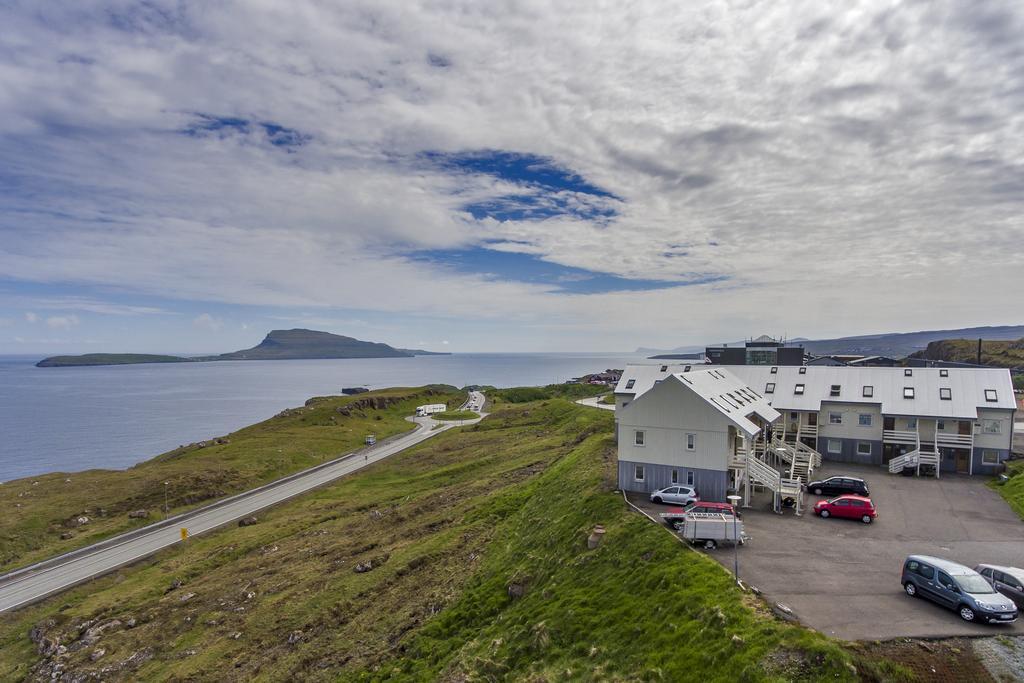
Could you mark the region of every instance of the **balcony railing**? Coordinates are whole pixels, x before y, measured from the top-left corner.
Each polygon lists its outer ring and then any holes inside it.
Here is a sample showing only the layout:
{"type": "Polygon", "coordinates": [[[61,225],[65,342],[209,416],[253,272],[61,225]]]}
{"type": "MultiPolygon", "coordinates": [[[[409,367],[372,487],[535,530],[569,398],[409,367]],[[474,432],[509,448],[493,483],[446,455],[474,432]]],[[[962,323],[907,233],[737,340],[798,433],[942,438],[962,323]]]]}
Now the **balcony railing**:
{"type": "Polygon", "coordinates": [[[918,435],[916,431],[904,430],[889,430],[883,430],[883,442],[906,444],[912,444],[916,445],[918,442],[918,435]]]}
{"type": "Polygon", "coordinates": [[[800,436],[816,436],[818,432],[818,428],[817,425],[810,425],[806,424],[800,426],[799,431],[800,436]]]}
{"type": "Polygon", "coordinates": [[[937,442],[940,447],[964,448],[969,448],[973,446],[973,435],[950,434],[939,431],[936,435],[937,442]]]}

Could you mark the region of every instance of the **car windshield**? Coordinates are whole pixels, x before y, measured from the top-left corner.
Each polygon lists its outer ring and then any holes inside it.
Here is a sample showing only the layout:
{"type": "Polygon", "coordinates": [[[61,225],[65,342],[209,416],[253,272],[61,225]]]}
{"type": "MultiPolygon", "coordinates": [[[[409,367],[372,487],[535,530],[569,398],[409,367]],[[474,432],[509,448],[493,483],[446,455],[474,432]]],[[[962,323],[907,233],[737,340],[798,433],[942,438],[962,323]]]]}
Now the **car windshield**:
{"type": "Polygon", "coordinates": [[[996,592],[986,580],[979,575],[966,575],[956,577],[956,582],[966,593],[977,594],[990,594],[996,592]]]}

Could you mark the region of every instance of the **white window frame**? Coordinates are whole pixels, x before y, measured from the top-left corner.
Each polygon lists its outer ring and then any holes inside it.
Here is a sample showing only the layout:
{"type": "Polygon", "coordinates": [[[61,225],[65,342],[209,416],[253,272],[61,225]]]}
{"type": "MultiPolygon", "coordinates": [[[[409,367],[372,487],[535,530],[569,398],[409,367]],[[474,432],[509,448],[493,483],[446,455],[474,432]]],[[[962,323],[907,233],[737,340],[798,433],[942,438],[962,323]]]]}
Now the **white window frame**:
{"type": "Polygon", "coordinates": [[[858,441],[857,446],[857,455],[872,455],[873,451],[873,447],[871,442],[867,441],[858,441]],[[867,451],[863,450],[863,446],[867,446],[867,451]]]}
{"type": "Polygon", "coordinates": [[[906,377],[910,377],[914,374],[911,368],[905,368],[904,371],[904,376],[906,377]]]}
{"type": "Polygon", "coordinates": [[[903,387],[903,399],[915,399],[915,387],[903,387]]]}
{"type": "Polygon", "coordinates": [[[804,366],[805,367],[800,367],[798,371],[798,374],[802,374],[800,375],[806,374],[806,367],[804,366]]]}
{"type": "Polygon", "coordinates": [[[775,392],[775,388],[776,384],[773,382],[767,382],[765,388],[765,394],[772,394],[775,392]]]}
{"type": "Polygon", "coordinates": [[[646,439],[645,438],[645,430],[634,430],[634,446],[639,447],[644,447],[646,439]]]}
{"type": "Polygon", "coordinates": [[[696,451],[696,433],[686,433],[686,451],[696,451]]]}
{"type": "Polygon", "coordinates": [[[830,397],[837,397],[841,395],[841,385],[830,385],[830,397]]]}
{"type": "Polygon", "coordinates": [[[984,392],[985,402],[998,402],[998,395],[997,390],[993,389],[985,389],[984,392]]]}
{"type": "Polygon", "coordinates": [[[634,465],[634,481],[639,482],[645,481],[645,465],[634,465]]]}
{"type": "Polygon", "coordinates": [[[982,434],[997,435],[1001,434],[1001,422],[998,420],[985,419],[982,423],[982,434]]]}
{"type": "Polygon", "coordinates": [[[829,424],[834,425],[842,425],[842,412],[829,411],[829,424]]]}
{"type": "Polygon", "coordinates": [[[805,384],[801,383],[795,384],[794,393],[796,395],[803,395],[805,391],[805,384]]]}
{"type": "Polygon", "coordinates": [[[831,454],[842,454],[842,441],[837,439],[828,439],[827,442],[827,452],[831,454]],[[833,444],[837,445],[837,447],[833,449],[833,444]]]}
{"type": "Polygon", "coordinates": [[[948,369],[940,369],[940,377],[948,377],[948,369]]]}
{"type": "Polygon", "coordinates": [[[873,420],[872,414],[868,413],[860,413],[858,416],[858,422],[859,426],[863,426],[868,427],[872,426],[873,420]]]}
{"type": "Polygon", "coordinates": [[[687,483],[686,485],[691,487],[694,486],[695,478],[694,472],[691,470],[687,470],[687,483]]]}
{"type": "Polygon", "coordinates": [[[773,366],[770,371],[770,374],[777,374],[778,367],[773,366]]]}
{"type": "Polygon", "coordinates": [[[982,449],[982,454],[981,465],[999,465],[999,456],[998,451],[990,449],[982,449]],[[991,456],[991,461],[989,461],[989,456],[991,456]]]}
{"type": "Polygon", "coordinates": [[[940,387],[939,392],[940,400],[952,400],[951,392],[951,388],[947,387],[940,387]]]}
{"type": "Polygon", "coordinates": [[[628,389],[633,389],[634,386],[636,381],[635,379],[628,379],[624,389],[630,390],[628,389]]]}

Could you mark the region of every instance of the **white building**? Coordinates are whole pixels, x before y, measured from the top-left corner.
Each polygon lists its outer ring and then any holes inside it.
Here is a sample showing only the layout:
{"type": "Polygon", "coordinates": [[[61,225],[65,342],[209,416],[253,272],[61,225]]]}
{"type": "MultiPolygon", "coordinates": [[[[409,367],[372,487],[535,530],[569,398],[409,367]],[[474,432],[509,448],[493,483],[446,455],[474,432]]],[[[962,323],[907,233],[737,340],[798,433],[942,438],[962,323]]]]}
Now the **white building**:
{"type": "MultiPolygon", "coordinates": [[[[940,471],[990,475],[1000,470],[1010,451],[1015,404],[1009,371],[997,369],[797,366],[764,366],[744,365],[717,368],[756,396],[755,403],[768,405],[779,417],[769,420],[774,441],[828,460],[901,468],[907,457],[920,464],[936,463],[940,471]]],[[[715,365],[660,364],[628,364],[615,390],[620,465],[619,486],[627,490],[655,490],[667,465],[691,462],[675,442],[645,444],[642,451],[629,442],[637,431],[674,429],[682,434],[697,433],[706,420],[697,413],[679,409],[680,399],[659,388],[671,377],[705,376],[715,365]],[[653,478],[645,470],[643,483],[627,468],[652,465],[653,478]],[[654,400],[643,400],[650,393],[654,400]]],[[[710,444],[718,455],[707,453],[701,463],[729,479],[721,458],[734,458],[733,477],[746,448],[719,442],[710,444]]],[[[770,454],[772,438],[765,438],[759,454],[770,454]]],[[[719,489],[697,486],[703,495],[719,489]]],[[[787,464],[777,461],[784,473],[787,464]]]]}
{"type": "Polygon", "coordinates": [[[643,393],[617,407],[616,414],[618,437],[618,474],[620,489],[637,491],[653,491],[675,484],[694,485],[704,500],[725,500],[726,492],[734,483],[730,470],[734,465],[737,441],[745,442],[754,439],[764,427],[782,417],[769,404],[767,400],[728,371],[721,369],[701,369],[688,372],[670,373],[651,381],[643,393]]]}

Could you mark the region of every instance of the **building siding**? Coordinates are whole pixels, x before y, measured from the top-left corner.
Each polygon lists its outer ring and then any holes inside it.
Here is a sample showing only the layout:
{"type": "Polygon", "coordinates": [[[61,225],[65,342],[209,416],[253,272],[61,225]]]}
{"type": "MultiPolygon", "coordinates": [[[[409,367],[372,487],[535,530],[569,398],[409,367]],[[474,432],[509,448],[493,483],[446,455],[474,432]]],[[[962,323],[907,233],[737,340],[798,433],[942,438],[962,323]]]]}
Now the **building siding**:
{"type": "Polygon", "coordinates": [[[1010,457],[1010,451],[1007,449],[987,448],[975,447],[972,454],[972,468],[974,474],[993,475],[1000,473],[1005,467],[1004,462],[1010,457]],[[999,464],[995,465],[984,465],[982,459],[984,450],[994,451],[998,454],[999,464]]]}
{"type": "Polygon", "coordinates": [[[703,500],[717,502],[727,502],[726,498],[729,481],[729,473],[725,471],[709,470],[678,466],[618,460],[618,481],[620,490],[649,493],[675,484],[672,480],[672,471],[676,470],[678,474],[678,485],[687,485],[687,472],[694,472],[694,485],[703,500]],[[638,464],[644,467],[644,482],[635,481],[635,468],[638,464]]]}
{"type": "Polygon", "coordinates": [[[817,449],[822,455],[822,459],[826,461],[883,466],[883,446],[882,441],[869,438],[853,439],[849,438],[818,436],[817,449]],[[840,453],[828,452],[828,440],[841,441],[842,449],[840,453]],[[857,450],[859,442],[871,443],[872,451],[870,455],[859,454],[857,450]]]}

